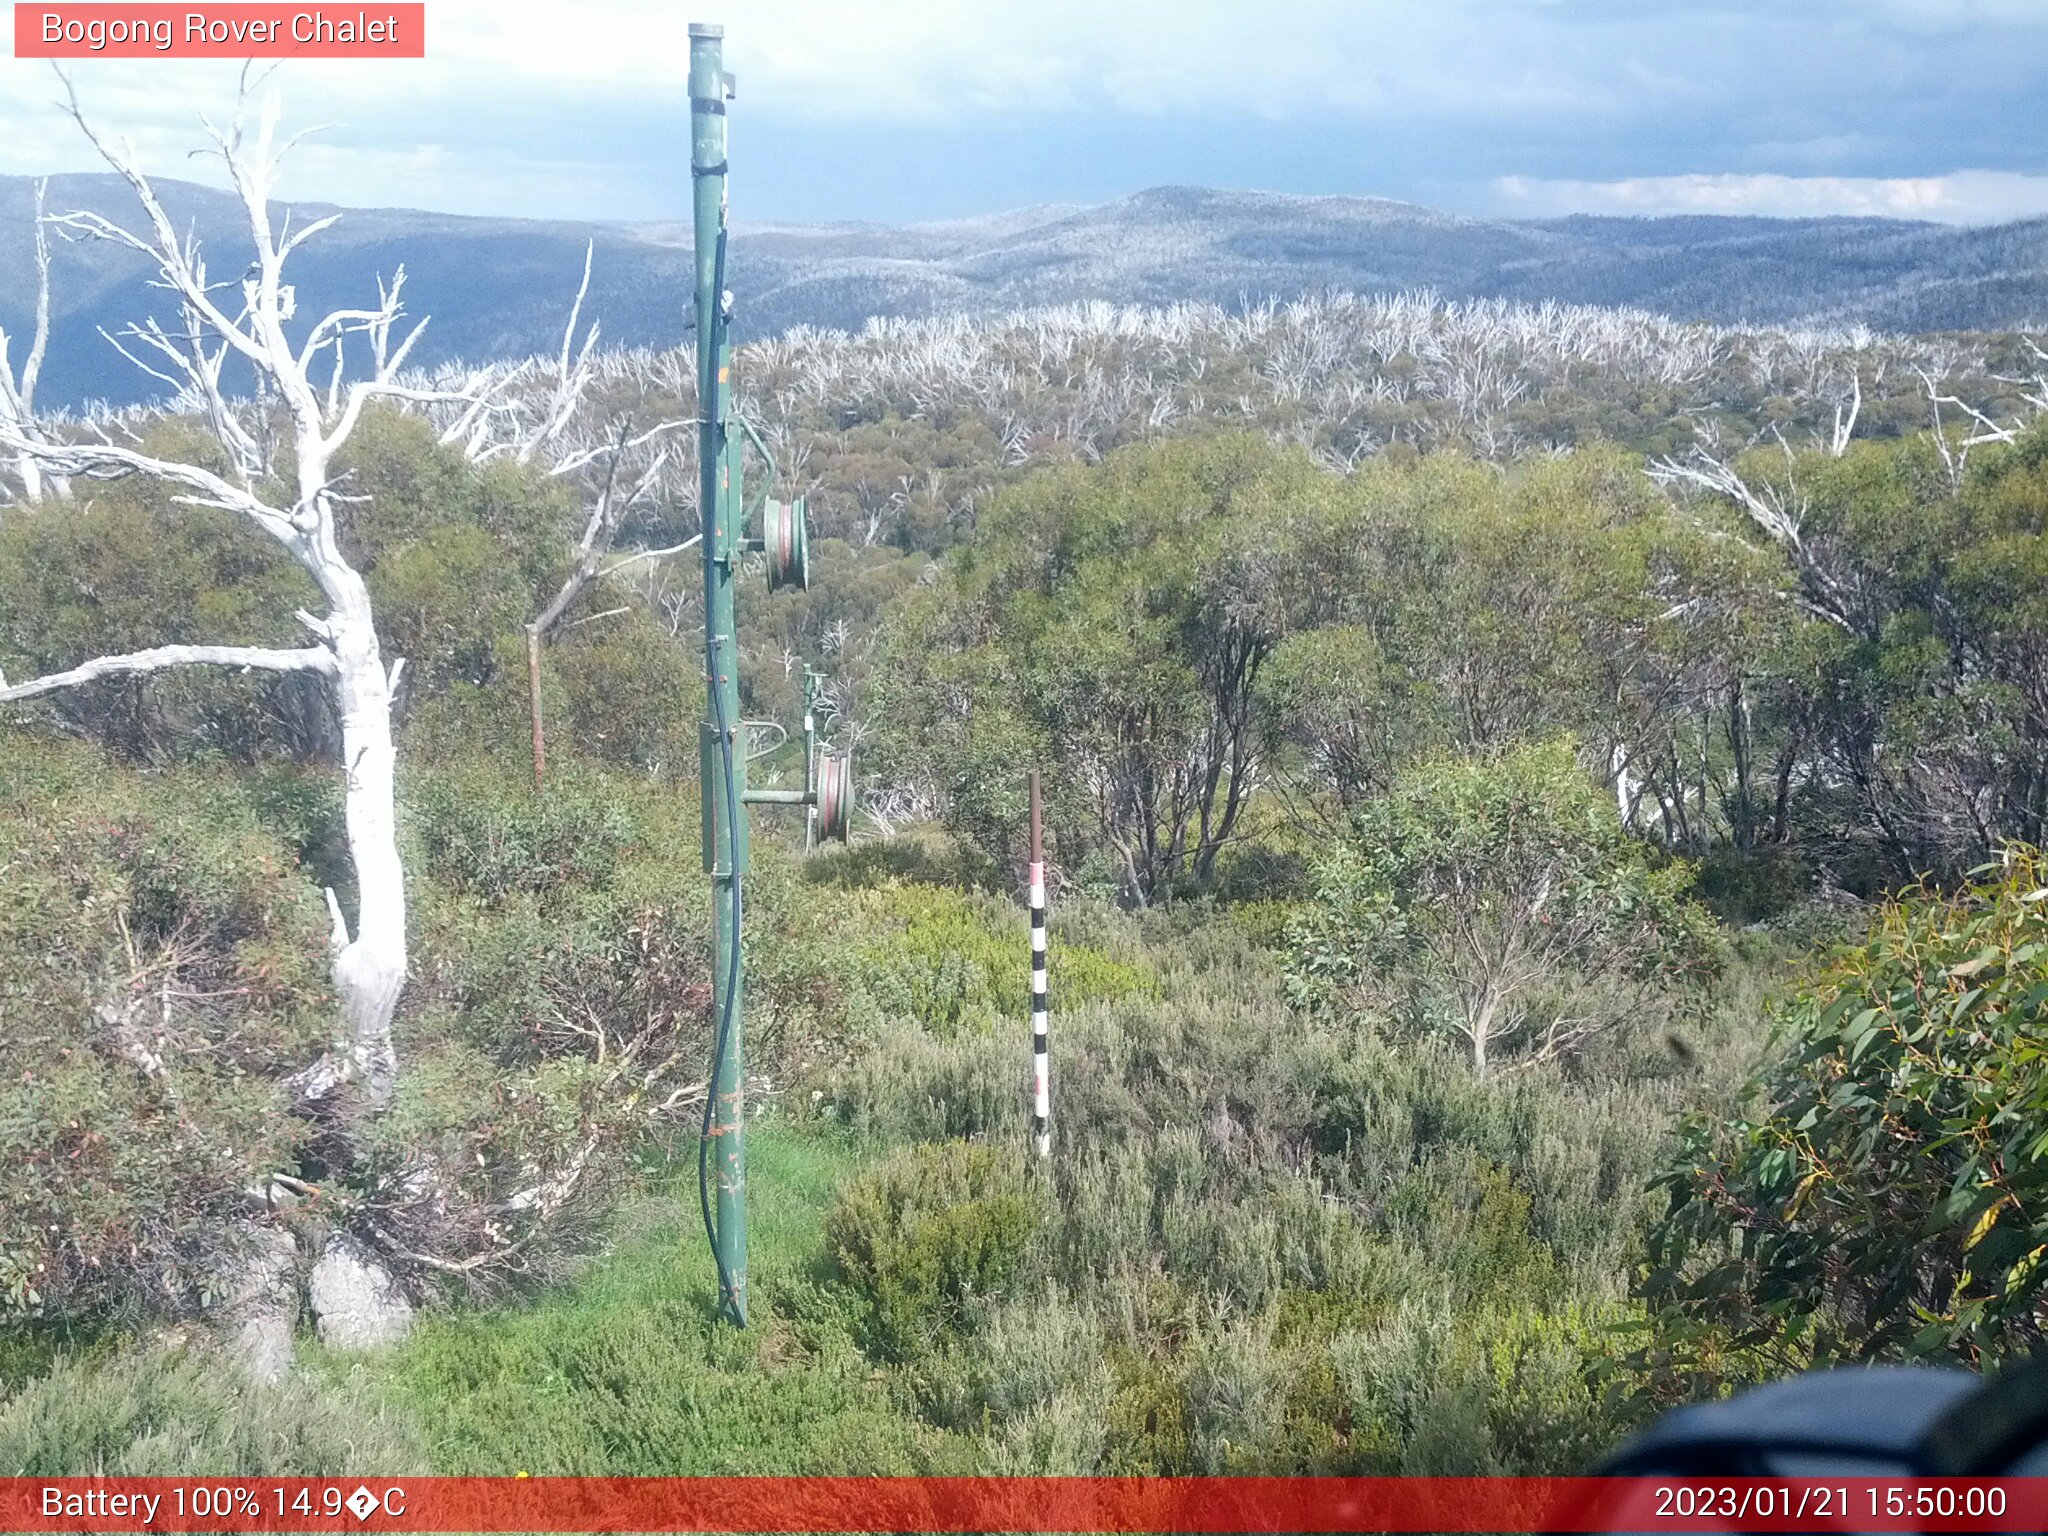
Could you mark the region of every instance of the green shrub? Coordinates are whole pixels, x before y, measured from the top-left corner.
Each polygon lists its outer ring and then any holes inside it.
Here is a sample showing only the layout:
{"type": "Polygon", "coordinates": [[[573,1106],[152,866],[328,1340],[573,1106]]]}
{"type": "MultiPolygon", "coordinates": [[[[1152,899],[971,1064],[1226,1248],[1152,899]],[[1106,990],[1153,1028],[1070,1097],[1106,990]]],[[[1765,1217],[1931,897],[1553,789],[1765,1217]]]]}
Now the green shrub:
{"type": "Polygon", "coordinates": [[[1153,1353],[1127,1346],[1117,1350],[1111,1358],[1115,1386],[1105,1419],[1106,1438],[1103,1474],[1115,1476],[1189,1476],[1193,1465],[1186,1386],[1173,1366],[1153,1353]]]}
{"type": "MultiPolygon", "coordinates": [[[[975,895],[921,885],[904,885],[871,892],[852,911],[868,930],[856,954],[857,979],[877,1008],[942,1035],[989,1026],[1001,1017],[1027,1017],[1029,920],[1022,906],[990,895],[975,895]]],[[[1103,933],[1079,938],[1064,911],[1049,935],[1049,972],[1060,1010],[1078,1009],[1093,1002],[1156,994],[1156,986],[1130,940],[1103,933]]]]}
{"type": "Polygon", "coordinates": [[[824,1110],[872,1142],[885,1145],[901,1141],[942,1141],[955,1138],[1011,1138],[1020,1149],[1028,1108],[1029,1081],[1022,1053],[1029,1051],[1028,1024],[1008,1038],[994,1031],[951,1039],[929,1035],[908,1020],[879,1021],[847,1065],[827,1077],[820,1093],[824,1110]]]}
{"type": "MultiPolygon", "coordinates": [[[[371,1177],[415,1178],[423,1163],[436,1169],[431,1202],[381,1223],[413,1238],[405,1246],[457,1259],[499,1248],[517,1256],[501,1273],[471,1272],[485,1282],[552,1274],[601,1235],[601,1219],[634,1170],[660,1166],[695,1137],[693,1083],[709,1054],[708,890],[696,863],[695,826],[678,826],[670,791],[570,757],[537,795],[528,777],[482,762],[448,763],[414,774],[401,805],[414,882],[412,975],[396,1023],[404,1068],[391,1109],[361,1137],[371,1177]],[[539,1171],[578,1167],[573,1201],[554,1207],[544,1236],[522,1244],[520,1221],[493,1214],[493,1207],[536,1185],[539,1171]]],[[[749,995],[755,1067],[781,1074],[771,986],[749,995]]],[[[749,921],[757,927],[776,907],[749,901],[749,921]]]]}
{"type": "MultiPolygon", "coordinates": [[[[705,714],[701,651],[674,637],[640,606],[629,606],[627,611],[597,623],[559,632],[544,651],[544,670],[550,684],[546,717],[551,752],[569,746],[592,759],[638,772],[660,783],[692,783],[699,773],[699,722],[705,714]]],[[[594,606],[599,594],[583,598],[585,607],[594,606]]],[[[638,601],[622,594],[617,601],[633,604],[638,601]]]]}
{"type": "Polygon", "coordinates": [[[1402,773],[1391,792],[1358,812],[1350,839],[1333,844],[1317,863],[1314,895],[1290,929],[1290,991],[1302,1006],[1364,1011],[1419,1033],[1447,1033],[1465,1042],[1477,1073],[1509,1055],[1538,1061],[1570,1055],[1599,1033],[1659,1010],[1685,983],[1711,976],[1719,961],[1717,934],[1708,915],[1684,896],[1689,873],[1682,865],[1657,865],[1623,826],[1613,804],[1580,770],[1568,739],[1509,748],[1487,757],[1424,762],[1402,773]]]}
{"type": "Polygon", "coordinates": [[[1661,1099],[1644,1085],[1572,1080],[1553,1068],[1534,1068],[1488,1080],[1475,1079],[1445,1043],[1401,1046],[1369,1038],[1315,1076],[1305,1130],[1326,1178],[1395,1231],[1430,1250],[1447,1270],[1466,1263],[1461,1251],[1438,1244],[1436,1230],[1477,1233],[1473,1213],[1483,1204],[1512,1204],[1510,1227],[1570,1269],[1574,1286],[1616,1290],[1652,1207],[1640,1186],[1658,1163],[1671,1093],[1661,1099]]]}
{"type": "MultiPolygon", "coordinates": [[[[136,478],[96,487],[87,504],[54,497],[37,506],[11,506],[0,531],[0,670],[14,680],[69,668],[92,657],[172,644],[301,645],[307,637],[291,616],[296,608],[318,606],[318,592],[304,571],[276,542],[236,512],[177,506],[165,486],[136,478]]],[[[322,751],[331,723],[319,680],[305,674],[240,674],[225,668],[191,667],[109,679],[8,708],[10,729],[24,717],[55,715],[127,761],[173,762],[199,748],[245,763],[271,757],[310,758],[322,751]]],[[[146,452],[163,447],[161,425],[144,439],[146,452]]]]}
{"type": "Polygon", "coordinates": [[[304,1124],[285,1114],[281,1077],[315,1060],[330,1039],[326,923],[319,897],[233,784],[199,771],[161,782],[115,768],[90,747],[0,739],[0,862],[8,893],[0,908],[0,1206],[0,1313],[76,1322],[148,1309],[189,1310],[204,1294],[226,1225],[242,1210],[244,1190],[296,1165],[304,1124]]]}
{"type": "Polygon", "coordinates": [[[355,1382],[323,1384],[298,1376],[272,1387],[252,1384],[238,1366],[224,1360],[162,1349],[94,1362],[69,1361],[0,1398],[0,1470],[10,1476],[310,1476],[414,1474],[428,1470],[420,1426],[355,1382]]]}
{"type": "Polygon", "coordinates": [[[1809,898],[1814,888],[1816,872],[1809,853],[1780,845],[1767,845],[1753,849],[1717,848],[1701,858],[1695,877],[1695,891],[1700,901],[1725,920],[1734,923],[1764,922],[1783,917],[1809,898]]]}
{"type": "Polygon", "coordinates": [[[843,847],[827,846],[805,861],[804,877],[812,883],[858,890],[897,884],[914,884],[965,890],[998,889],[1000,872],[995,864],[975,849],[933,827],[911,827],[894,836],[866,840],[843,847]]]}
{"type": "Polygon", "coordinates": [[[1563,1287],[1553,1251],[1530,1230],[1530,1195],[1515,1186],[1504,1169],[1456,1142],[1428,1149],[1411,1176],[1401,1183],[1388,1204],[1387,1221],[1398,1232],[1432,1251],[1433,1266],[1453,1287],[1461,1304],[1500,1298],[1539,1303],[1555,1299],[1563,1287]]]}
{"type": "Polygon", "coordinates": [[[1518,1308],[1459,1309],[1444,1296],[1412,1296],[1388,1322],[1370,1331],[1341,1335],[1331,1347],[1335,1372],[1348,1399],[1347,1470],[1374,1476],[1561,1475],[1583,1469],[1612,1439],[1618,1427],[1605,1405],[1590,1367],[1607,1349],[1606,1316],[1573,1310],[1554,1313],[1518,1308]]]}
{"type": "Polygon", "coordinates": [[[953,1336],[914,1363],[915,1396],[924,1413],[939,1425],[976,1434],[982,1443],[982,1470],[994,1475],[1082,1474],[1098,1467],[1106,1442],[1106,1416],[1114,1381],[1105,1356],[1103,1320],[1084,1300],[1053,1283],[997,1299],[971,1302],[966,1336],[953,1336]]]}
{"type": "Polygon", "coordinates": [[[545,794],[533,794],[530,782],[519,783],[494,767],[465,765],[414,774],[409,778],[404,803],[410,829],[422,859],[422,872],[487,901],[498,901],[515,892],[552,891],[568,884],[605,884],[640,832],[626,806],[603,778],[560,770],[545,794]]]}
{"type": "Polygon", "coordinates": [[[1299,902],[1275,898],[1250,900],[1234,903],[1225,909],[1225,917],[1253,943],[1278,953],[1284,949],[1290,924],[1299,916],[1299,902]]]}
{"type": "Polygon", "coordinates": [[[1243,1475],[1299,1465],[1286,1403],[1294,1362],[1273,1340],[1273,1315],[1269,1310],[1236,1316],[1219,1307],[1207,1317],[1189,1349],[1186,1380],[1189,1452],[1194,1472],[1200,1475],[1243,1475]]]}
{"type": "Polygon", "coordinates": [[[928,1350],[943,1331],[959,1327],[973,1298],[998,1295],[1022,1263],[1041,1218],[1018,1161],[990,1147],[950,1142],[906,1148],[858,1177],[845,1188],[826,1219],[827,1242],[838,1271],[866,1302],[865,1343],[880,1356],[903,1361],[928,1350]]]}
{"type": "Polygon", "coordinates": [[[421,673],[415,685],[433,688],[456,679],[488,684],[499,669],[499,644],[533,616],[533,593],[496,538],[475,524],[447,524],[432,528],[381,554],[371,574],[372,597],[382,638],[392,654],[406,657],[421,673]]]}
{"type": "Polygon", "coordinates": [[[352,892],[355,876],[347,854],[345,808],[346,785],[342,778],[326,765],[259,764],[242,780],[251,806],[261,823],[283,842],[316,887],[352,892]]]}
{"type": "Polygon", "coordinates": [[[1653,1235],[1647,1296],[1655,1306],[1668,1365],[1699,1359],[1725,1347],[1758,1352],[1778,1369],[1818,1360],[1950,1355],[1975,1364],[2040,1345],[2048,1283],[2048,1044],[2041,1027],[2048,990],[2048,857],[2017,845],[1958,895],[1917,890],[1883,906],[1866,939],[1834,950],[1784,1013],[1777,1056],[1752,1087],[1752,1109],[1727,1120],[1694,1117],[1660,1183],[1670,1208],[1653,1235]]]}

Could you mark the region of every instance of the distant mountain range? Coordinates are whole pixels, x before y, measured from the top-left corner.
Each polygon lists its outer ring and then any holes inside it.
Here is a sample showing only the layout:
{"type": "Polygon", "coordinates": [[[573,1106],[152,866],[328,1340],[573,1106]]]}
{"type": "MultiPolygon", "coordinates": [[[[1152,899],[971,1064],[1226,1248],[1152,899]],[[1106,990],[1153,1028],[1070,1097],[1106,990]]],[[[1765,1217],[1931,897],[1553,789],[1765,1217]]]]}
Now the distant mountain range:
{"type": "MultiPolygon", "coordinates": [[[[728,261],[744,334],[763,335],[800,323],[851,328],[871,317],[986,312],[1086,299],[1149,303],[1286,298],[1313,291],[1433,289],[1444,295],[1627,305],[1716,322],[1852,321],[1910,331],[2018,328],[2048,320],[2048,219],[1975,229],[1879,219],[1593,218],[1524,222],[1466,219],[1395,201],[1160,187],[1095,207],[1054,206],[929,225],[736,225],[728,261]]],[[[296,219],[343,211],[342,222],[304,247],[294,263],[301,315],[362,301],[375,275],[406,265],[410,311],[434,316],[417,359],[489,359],[555,349],[580,274],[586,240],[597,245],[588,306],[611,344],[672,344],[685,334],[690,259],[688,226],[523,221],[307,204],[295,208],[296,219]]],[[[97,335],[148,312],[140,257],[98,242],[60,246],[54,280],[54,337],[39,404],[145,399],[156,388],[97,335]]],[[[0,327],[21,335],[32,303],[31,181],[0,177],[0,327]]],[[[238,206],[225,194],[186,182],[157,183],[174,220],[199,234],[217,276],[238,273],[247,255],[238,206]]],[[[115,176],[53,177],[49,205],[133,220],[133,196],[115,176]]]]}

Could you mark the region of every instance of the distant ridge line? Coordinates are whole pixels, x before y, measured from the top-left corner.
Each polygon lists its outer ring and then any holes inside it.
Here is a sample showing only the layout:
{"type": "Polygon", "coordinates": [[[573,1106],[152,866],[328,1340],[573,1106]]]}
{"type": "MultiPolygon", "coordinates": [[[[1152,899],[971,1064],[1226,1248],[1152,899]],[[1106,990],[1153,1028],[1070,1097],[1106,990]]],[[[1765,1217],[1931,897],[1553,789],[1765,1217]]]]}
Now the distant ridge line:
{"type": "MultiPolygon", "coordinates": [[[[1724,324],[1866,324],[1885,331],[2009,330],[2048,314],[2048,218],[1972,228],[1876,218],[1578,215],[1535,222],[1476,218],[1377,197],[1162,185],[1099,205],[1056,204],[905,225],[768,221],[736,228],[730,265],[745,338],[807,324],[852,331],[871,317],[1001,313],[1089,299],[1140,305],[1430,289],[1452,300],[1491,298],[1614,306],[1724,324]]],[[[608,341],[627,346],[669,345],[681,336],[690,253],[680,224],[528,220],[304,203],[303,210],[343,217],[295,260],[302,312],[358,300],[366,287],[404,262],[415,312],[433,315],[419,362],[526,356],[555,348],[587,243],[597,248],[586,314],[601,319],[608,341]]],[[[108,245],[65,243],[57,249],[53,339],[41,397],[49,405],[145,399],[153,383],[116,355],[97,333],[143,317],[149,300],[137,258],[108,245]]],[[[0,327],[19,333],[29,316],[31,178],[0,176],[0,327]]],[[[159,183],[173,217],[195,228],[220,266],[241,250],[236,207],[225,192],[167,178],[159,183]]],[[[52,208],[85,207],[121,220],[133,214],[126,186],[106,174],[51,177],[52,208]]]]}

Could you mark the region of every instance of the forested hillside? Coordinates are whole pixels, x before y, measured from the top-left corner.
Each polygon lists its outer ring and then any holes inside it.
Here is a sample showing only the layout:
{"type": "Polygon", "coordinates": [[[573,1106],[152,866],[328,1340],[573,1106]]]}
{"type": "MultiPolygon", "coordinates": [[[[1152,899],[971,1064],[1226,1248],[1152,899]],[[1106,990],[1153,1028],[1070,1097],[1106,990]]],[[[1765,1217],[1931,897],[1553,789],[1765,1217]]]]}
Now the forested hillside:
{"type": "MultiPolygon", "coordinates": [[[[741,591],[744,714],[790,724],[814,665],[827,741],[855,753],[861,813],[852,847],[804,855],[797,822],[761,813],[746,887],[755,1326],[720,1324],[696,1206],[710,958],[698,815],[702,595],[688,358],[568,342],[514,367],[408,369],[387,295],[377,388],[233,397],[195,372],[187,410],[0,421],[0,1137],[0,1471],[1558,1472],[1581,1468],[1657,1406],[1823,1360],[1916,1357],[1983,1365],[2036,1345],[2048,1320],[2048,1142],[2039,1137],[2048,691],[2048,385],[2028,337],[1686,326],[1635,311],[1346,295],[1250,309],[1094,306],[774,336],[740,351],[745,408],[815,522],[811,589],[741,591]],[[1056,1152],[1026,1159],[1025,774],[1047,784],[1056,1152]],[[395,981],[372,887],[386,858],[403,871],[395,981]]],[[[794,752],[765,726],[752,732],[756,782],[791,782],[794,752]]],[[[251,281],[250,314],[282,316],[276,273],[251,281]]]]}
{"type": "MultiPolygon", "coordinates": [[[[1259,305],[1344,292],[1428,292],[1452,299],[1638,307],[1692,322],[1876,326],[1901,331],[2012,329],[2048,319],[2048,224],[2038,220],[1976,229],[1877,219],[1591,218],[1527,222],[1464,218],[1386,199],[1300,196],[1160,186],[1096,207],[1048,207],[920,226],[748,224],[743,208],[730,245],[740,334],[761,339],[801,325],[856,330],[870,319],[989,318],[1020,309],[1074,303],[1259,305]]],[[[295,286],[310,314],[351,302],[403,264],[420,309],[435,317],[415,361],[489,360],[549,351],[589,247],[591,303],[615,346],[668,345],[687,316],[690,254],[687,228],[457,217],[426,212],[303,204],[290,210],[300,225],[340,213],[340,221],[295,255],[295,286]]],[[[55,253],[55,336],[44,394],[50,406],[162,398],[162,381],[138,371],[101,337],[152,312],[139,256],[98,242],[58,241],[55,253]]],[[[35,182],[0,176],[0,329],[25,334],[35,295],[30,247],[35,182]]],[[[164,204],[179,225],[219,249],[245,238],[232,194],[166,179],[164,204]]],[[[129,190],[116,176],[59,176],[48,184],[49,211],[121,215],[129,190]]],[[[175,330],[173,310],[157,305],[157,318],[175,330]]]]}

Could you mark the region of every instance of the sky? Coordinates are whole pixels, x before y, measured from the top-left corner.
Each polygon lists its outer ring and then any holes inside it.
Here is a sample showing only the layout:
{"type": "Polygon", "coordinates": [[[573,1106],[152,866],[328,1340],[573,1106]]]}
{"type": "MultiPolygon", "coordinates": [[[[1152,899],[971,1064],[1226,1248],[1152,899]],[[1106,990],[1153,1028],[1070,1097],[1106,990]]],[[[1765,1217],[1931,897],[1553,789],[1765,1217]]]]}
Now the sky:
{"type": "MultiPolygon", "coordinates": [[[[1145,0],[458,0],[428,0],[425,60],[289,61],[274,74],[288,127],[321,126],[286,163],[282,192],[302,199],[520,217],[657,220],[682,217],[687,195],[686,22],[723,21],[738,91],[730,116],[735,221],[929,220],[1050,203],[1096,203],[1162,183],[1391,197],[1470,215],[1538,218],[1574,213],[1855,214],[1979,224],[2048,213],[2048,0],[1145,0]]],[[[199,114],[231,109],[235,67],[218,61],[88,60],[70,66],[85,109],[160,174],[210,180],[199,114]]],[[[0,58],[0,174],[96,169],[76,128],[59,112],[47,63],[0,58]]]]}

